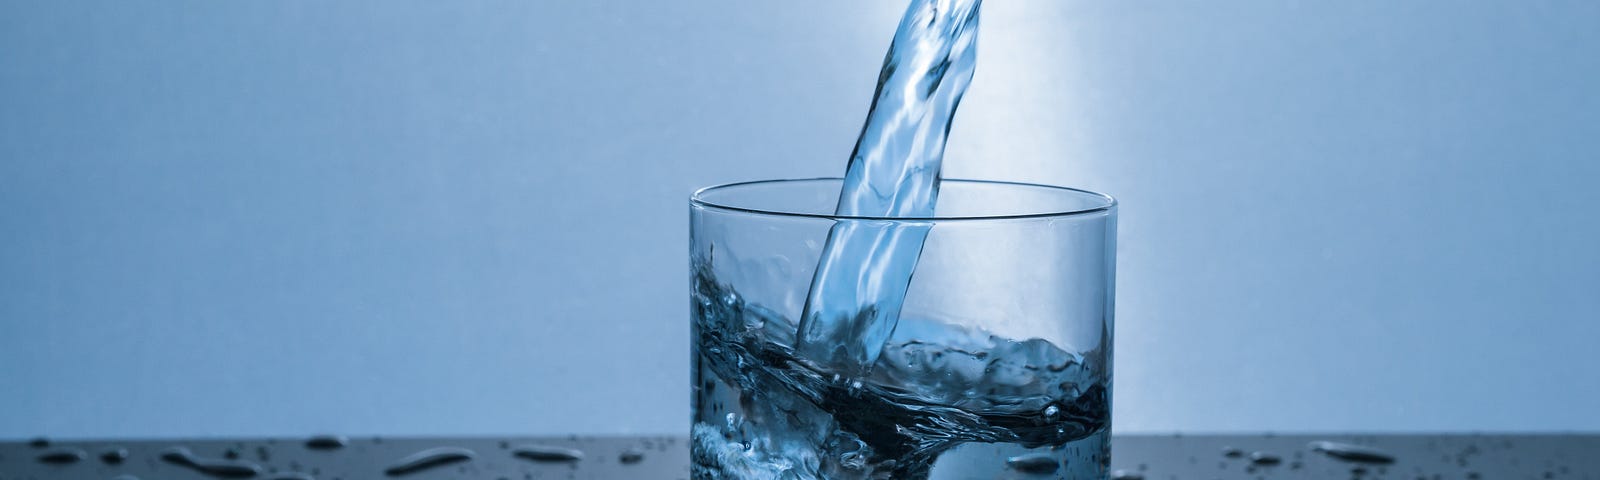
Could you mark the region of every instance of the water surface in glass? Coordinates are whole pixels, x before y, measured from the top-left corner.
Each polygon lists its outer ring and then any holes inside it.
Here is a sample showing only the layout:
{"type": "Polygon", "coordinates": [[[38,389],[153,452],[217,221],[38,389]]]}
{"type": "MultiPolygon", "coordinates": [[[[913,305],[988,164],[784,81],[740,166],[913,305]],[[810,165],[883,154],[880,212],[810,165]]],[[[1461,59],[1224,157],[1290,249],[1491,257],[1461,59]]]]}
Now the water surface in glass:
{"type": "Polygon", "coordinates": [[[840,217],[827,214],[844,184],[839,178],[746,183],[708,189],[697,194],[691,209],[691,246],[694,367],[694,478],[896,478],[1102,478],[1106,471],[1110,396],[1115,204],[1109,197],[1079,190],[1024,184],[944,180],[939,208],[933,216],[916,218],[840,217]],[[796,350],[798,318],[805,310],[811,282],[833,227],[841,221],[870,223],[888,228],[915,226],[928,232],[896,324],[873,362],[865,368],[842,368],[814,360],[796,350]]]}

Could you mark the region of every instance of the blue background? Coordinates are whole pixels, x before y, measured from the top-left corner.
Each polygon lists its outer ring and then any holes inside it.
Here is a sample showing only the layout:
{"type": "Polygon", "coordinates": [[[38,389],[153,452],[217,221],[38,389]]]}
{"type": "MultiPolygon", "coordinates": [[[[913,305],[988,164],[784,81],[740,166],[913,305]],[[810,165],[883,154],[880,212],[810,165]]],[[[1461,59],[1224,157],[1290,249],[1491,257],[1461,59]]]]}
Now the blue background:
{"type": "MultiPolygon", "coordinates": [[[[725,181],[841,174],[903,1],[596,0],[581,2],[125,2],[0,2],[0,437],[287,435],[324,431],[364,434],[626,433],[684,432],[687,425],[686,199],[692,188],[725,181]]],[[[1075,185],[1116,194],[1122,202],[1115,426],[1123,431],[1600,430],[1600,359],[1600,90],[1600,3],[1587,1],[989,1],[977,78],[953,130],[946,175],[1075,185]]]]}

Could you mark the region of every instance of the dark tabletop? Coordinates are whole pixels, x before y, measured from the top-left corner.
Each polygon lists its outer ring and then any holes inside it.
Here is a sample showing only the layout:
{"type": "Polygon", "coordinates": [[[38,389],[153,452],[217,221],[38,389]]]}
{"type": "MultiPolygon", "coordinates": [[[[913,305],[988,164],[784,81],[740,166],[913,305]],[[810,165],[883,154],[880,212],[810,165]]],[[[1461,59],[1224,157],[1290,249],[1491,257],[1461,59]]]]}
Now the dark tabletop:
{"type": "MultiPolygon", "coordinates": [[[[393,438],[329,437],[232,440],[51,441],[47,440],[0,442],[0,480],[127,478],[173,480],[225,478],[352,480],[357,479],[688,479],[688,447],[684,438],[650,437],[393,438]],[[436,465],[423,458],[408,470],[402,464],[409,456],[432,449],[436,465]]],[[[1600,479],[1600,435],[1123,435],[1114,437],[1112,467],[1126,478],[1141,477],[1150,480],[1212,480],[1288,478],[1442,480],[1553,479],[1600,479]],[[1394,458],[1334,457],[1311,446],[1321,440],[1371,447],[1394,458]]]]}

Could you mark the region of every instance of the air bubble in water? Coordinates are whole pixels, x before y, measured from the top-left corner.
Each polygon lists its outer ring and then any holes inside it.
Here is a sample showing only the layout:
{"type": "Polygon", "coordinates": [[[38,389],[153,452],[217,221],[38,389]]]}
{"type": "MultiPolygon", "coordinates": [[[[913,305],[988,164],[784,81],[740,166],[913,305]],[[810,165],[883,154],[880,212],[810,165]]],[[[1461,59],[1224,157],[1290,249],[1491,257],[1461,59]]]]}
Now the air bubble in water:
{"type": "Polygon", "coordinates": [[[1057,459],[1050,455],[1045,453],[1031,453],[1029,454],[1021,455],[1008,458],[1006,462],[1007,467],[1021,472],[1041,474],[1053,473],[1059,469],[1060,465],[1057,459]]]}
{"type": "Polygon", "coordinates": [[[1144,480],[1144,475],[1140,473],[1123,470],[1116,470],[1111,473],[1110,480],[1144,480]]]}

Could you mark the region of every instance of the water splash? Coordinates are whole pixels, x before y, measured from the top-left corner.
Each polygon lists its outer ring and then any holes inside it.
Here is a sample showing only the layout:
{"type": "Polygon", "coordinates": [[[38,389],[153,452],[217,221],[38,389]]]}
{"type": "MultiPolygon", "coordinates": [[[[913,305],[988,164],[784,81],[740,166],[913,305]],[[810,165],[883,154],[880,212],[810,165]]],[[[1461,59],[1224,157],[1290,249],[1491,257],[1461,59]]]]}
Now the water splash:
{"type": "MultiPolygon", "coordinates": [[[[836,210],[837,215],[863,217],[933,217],[945,144],[956,109],[972,78],[976,63],[976,46],[981,0],[913,0],[901,21],[882,68],[873,102],[851,157],[836,210]]],[[[895,329],[906,292],[931,224],[927,223],[862,220],[841,220],[832,227],[810,287],[805,309],[799,323],[796,347],[805,358],[848,375],[860,375],[870,368],[895,329]]]]}
{"type": "Polygon", "coordinates": [[[718,425],[703,420],[694,424],[694,478],[765,478],[810,479],[879,478],[924,479],[940,454],[965,443],[1008,443],[1030,448],[1063,445],[1104,431],[1108,418],[1109,386],[1097,352],[1071,353],[1037,339],[1016,341],[973,328],[909,317],[901,331],[916,333],[893,337],[869,375],[850,379],[810,364],[787,345],[796,323],[769,309],[742,301],[730,286],[715,281],[702,261],[695,269],[693,314],[700,368],[741,391],[741,413],[729,412],[718,425]],[[732,302],[710,300],[733,297],[732,302]]]}

